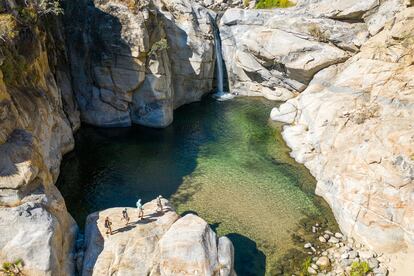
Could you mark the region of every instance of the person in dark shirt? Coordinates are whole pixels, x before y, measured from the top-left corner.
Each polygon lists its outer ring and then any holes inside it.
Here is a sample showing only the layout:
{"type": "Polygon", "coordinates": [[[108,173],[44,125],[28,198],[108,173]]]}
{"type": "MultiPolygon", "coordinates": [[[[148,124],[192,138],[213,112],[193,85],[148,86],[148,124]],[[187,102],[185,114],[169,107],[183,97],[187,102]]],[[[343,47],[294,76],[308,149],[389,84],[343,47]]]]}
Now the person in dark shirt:
{"type": "Polygon", "coordinates": [[[130,219],[127,211],[127,208],[123,208],[125,209],[122,211],[122,219],[120,220],[124,220],[126,221],[126,225],[128,225],[130,219]]]}
{"type": "Polygon", "coordinates": [[[106,234],[110,233],[108,234],[112,235],[112,229],[111,227],[112,223],[109,218],[110,217],[106,217],[104,224],[104,225],[106,229],[106,234]]]}

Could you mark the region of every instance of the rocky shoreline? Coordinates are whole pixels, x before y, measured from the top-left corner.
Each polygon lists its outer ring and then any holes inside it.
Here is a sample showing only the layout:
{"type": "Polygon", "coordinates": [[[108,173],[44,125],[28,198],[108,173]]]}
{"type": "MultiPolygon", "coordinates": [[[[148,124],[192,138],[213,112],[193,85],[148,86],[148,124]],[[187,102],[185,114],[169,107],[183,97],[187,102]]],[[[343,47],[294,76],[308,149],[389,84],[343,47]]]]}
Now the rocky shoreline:
{"type": "Polygon", "coordinates": [[[317,223],[312,228],[312,232],[317,239],[310,242],[306,242],[303,246],[307,251],[308,257],[303,266],[303,270],[312,275],[324,275],[328,276],[341,275],[351,275],[356,272],[362,270],[368,275],[384,276],[396,270],[388,266],[390,259],[386,257],[382,254],[378,254],[352,238],[346,236],[339,232],[333,232],[326,230],[317,223]]]}

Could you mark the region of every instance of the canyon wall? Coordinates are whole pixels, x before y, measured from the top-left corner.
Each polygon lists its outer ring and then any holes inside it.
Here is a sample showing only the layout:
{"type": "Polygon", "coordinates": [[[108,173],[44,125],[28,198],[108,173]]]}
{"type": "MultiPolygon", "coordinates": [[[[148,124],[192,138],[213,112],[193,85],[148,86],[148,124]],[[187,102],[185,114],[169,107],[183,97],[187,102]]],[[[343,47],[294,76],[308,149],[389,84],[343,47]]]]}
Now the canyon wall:
{"type": "Polygon", "coordinates": [[[67,41],[70,57],[75,96],[79,104],[82,120],[90,124],[109,127],[118,126],[129,126],[133,123],[154,127],[165,127],[172,122],[174,109],[184,104],[200,100],[203,95],[212,90],[214,70],[214,51],[209,13],[207,9],[185,0],[175,1],[141,1],[135,5],[135,1],[118,0],[114,1],[102,0],[77,0],[67,2],[65,21],[67,26],[67,41]]]}
{"type": "Polygon", "coordinates": [[[414,8],[410,8],[397,15],[395,19],[388,24],[384,30],[373,37],[363,46],[360,52],[345,63],[327,68],[316,75],[306,90],[298,97],[289,101],[273,111],[273,118],[292,124],[284,128],[283,135],[292,151],[292,156],[310,169],[318,181],[316,192],[327,200],[344,232],[361,240],[379,250],[395,251],[414,246],[414,231],[413,227],[414,203],[413,199],[414,185],[414,90],[412,74],[414,58],[414,8]]]}
{"type": "MultiPolygon", "coordinates": [[[[414,246],[414,200],[414,85],[412,76],[414,60],[414,8],[407,8],[403,2],[388,1],[359,4],[348,5],[345,9],[342,5],[335,6],[335,12],[329,10],[321,1],[316,7],[310,6],[307,10],[318,10],[317,16],[329,17],[336,20],[351,19],[361,22],[366,26],[370,37],[347,61],[328,66],[314,75],[304,91],[298,96],[288,101],[272,111],[271,118],[288,124],[283,129],[283,137],[292,151],[291,155],[300,163],[304,163],[317,180],[316,193],[324,197],[331,207],[343,232],[370,246],[376,250],[386,252],[397,252],[410,251],[414,246]]],[[[352,26],[359,23],[345,23],[350,25],[349,32],[353,32],[352,26]]]]}
{"type": "Polygon", "coordinates": [[[341,1],[327,1],[321,0],[315,1],[301,0],[293,8],[266,10],[230,9],[226,11],[220,21],[220,29],[224,58],[228,75],[229,86],[231,91],[242,95],[253,96],[263,96],[269,99],[283,101],[296,96],[306,88],[315,74],[324,68],[343,62],[355,54],[367,39],[381,29],[387,20],[392,19],[396,12],[405,8],[404,0],[369,1],[362,3],[353,0],[341,1]]]}
{"type": "Polygon", "coordinates": [[[99,126],[128,126],[133,123],[156,127],[164,127],[172,122],[174,109],[184,104],[198,100],[212,89],[214,66],[213,44],[209,13],[205,8],[187,1],[150,1],[137,3],[133,1],[66,1],[63,16],[59,6],[41,4],[37,1],[8,0],[0,2],[0,202],[0,264],[23,259],[25,275],[74,275],[74,242],[77,230],[76,224],[67,211],[62,196],[54,185],[58,176],[62,156],[74,148],[73,133],[79,128],[81,121],[99,126]]]}
{"type": "Polygon", "coordinates": [[[74,221],[67,212],[64,201],[54,184],[58,176],[62,155],[73,149],[74,145],[73,131],[79,127],[79,115],[72,97],[70,77],[68,73],[62,34],[58,29],[58,23],[52,19],[46,23],[34,10],[27,8],[24,12],[33,12],[30,17],[24,17],[17,11],[18,3],[8,0],[1,9],[8,9],[9,13],[1,14],[2,26],[12,27],[0,43],[0,172],[0,263],[22,259],[25,264],[25,275],[72,275],[74,271],[72,254],[74,237],[77,227],[74,221]],[[15,19],[21,22],[18,28],[15,19]]]}

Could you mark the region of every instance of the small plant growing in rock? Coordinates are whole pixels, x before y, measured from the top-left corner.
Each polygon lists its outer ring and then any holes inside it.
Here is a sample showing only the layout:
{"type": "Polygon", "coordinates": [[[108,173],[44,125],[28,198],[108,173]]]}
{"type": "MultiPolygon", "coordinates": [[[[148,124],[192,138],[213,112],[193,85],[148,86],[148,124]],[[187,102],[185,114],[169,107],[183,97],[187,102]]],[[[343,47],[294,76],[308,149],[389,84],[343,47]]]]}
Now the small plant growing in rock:
{"type": "Polygon", "coordinates": [[[300,275],[303,276],[308,276],[309,274],[308,270],[311,265],[312,261],[312,259],[309,255],[305,260],[302,265],[302,269],[300,275]]]}
{"type": "Polygon", "coordinates": [[[31,0],[31,5],[27,5],[34,8],[36,12],[39,16],[43,16],[51,14],[52,15],[58,15],[63,14],[63,10],[60,6],[60,4],[58,0],[31,0]]]}
{"type": "Polygon", "coordinates": [[[0,268],[0,275],[3,276],[23,276],[22,270],[24,265],[23,261],[20,259],[17,260],[13,262],[7,262],[3,263],[2,268],[0,268]]]}
{"type": "Polygon", "coordinates": [[[0,39],[4,41],[5,42],[11,40],[17,36],[18,34],[17,27],[17,23],[14,17],[10,14],[0,14],[0,39]]]}
{"type": "Polygon", "coordinates": [[[367,262],[363,261],[365,262],[353,262],[351,267],[350,276],[365,276],[371,270],[367,262]]]}
{"type": "Polygon", "coordinates": [[[325,34],[320,28],[319,26],[315,24],[311,24],[308,28],[308,30],[309,34],[316,38],[319,41],[323,42],[327,42],[328,40],[328,39],[325,34]]]}
{"type": "Polygon", "coordinates": [[[243,0],[243,6],[245,7],[249,7],[250,1],[251,0],[243,0]]]}
{"type": "Polygon", "coordinates": [[[259,0],[256,5],[255,8],[258,9],[263,9],[280,8],[287,8],[293,6],[294,4],[288,0],[259,0]]]}
{"type": "Polygon", "coordinates": [[[153,56],[157,54],[159,52],[163,50],[168,49],[168,43],[166,39],[164,38],[161,39],[153,44],[148,54],[148,56],[153,56]]]}

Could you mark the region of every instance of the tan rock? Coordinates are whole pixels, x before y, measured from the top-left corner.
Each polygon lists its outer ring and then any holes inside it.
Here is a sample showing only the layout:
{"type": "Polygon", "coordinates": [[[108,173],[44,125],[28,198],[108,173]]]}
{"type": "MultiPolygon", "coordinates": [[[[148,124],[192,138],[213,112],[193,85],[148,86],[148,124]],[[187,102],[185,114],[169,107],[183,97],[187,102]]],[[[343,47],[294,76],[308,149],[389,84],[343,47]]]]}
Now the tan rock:
{"type": "Polygon", "coordinates": [[[414,8],[408,8],[396,16],[395,20],[389,23],[384,30],[373,37],[362,47],[361,52],[343,64],[330,67],[318,73],[305,91],[298,97],[288,102],[299,110],[293,124],[284,128],[283,135],[292,152],[293,157],[307,166],[318,181],[316,193],[324,197],[331,206],[341,228],[346,235],[354,237],[378,251],[403,251],[414,246],[413,209],[412,194],[414,190],[414,161],[412,160],[414,140],[414,94],[412,76],[413,66],[414,8]]]}
{"type": "Polygon", "coordinates": [[[216,235],[205,221],[194,215],[187,215],[182,218],[178,216],[166,200],[163,200],[165,213],[157,213],[156,199],[144,205],[144,219],[139,222],[137,218],[138,214],[136,208],[127,208],[131,220],[129,225],[125,225],[125,221],[121,221],[123,208],[114,208],[88,215],[85,234],[86,251],[84,257],[82,275],[207,275],[235,275],[234,270],[233,247],[229,239],[223,237],[218,240],[216,235]],[[113,235],[107,235],[103,224],[107,216],[112,222],[113,235]]]}

